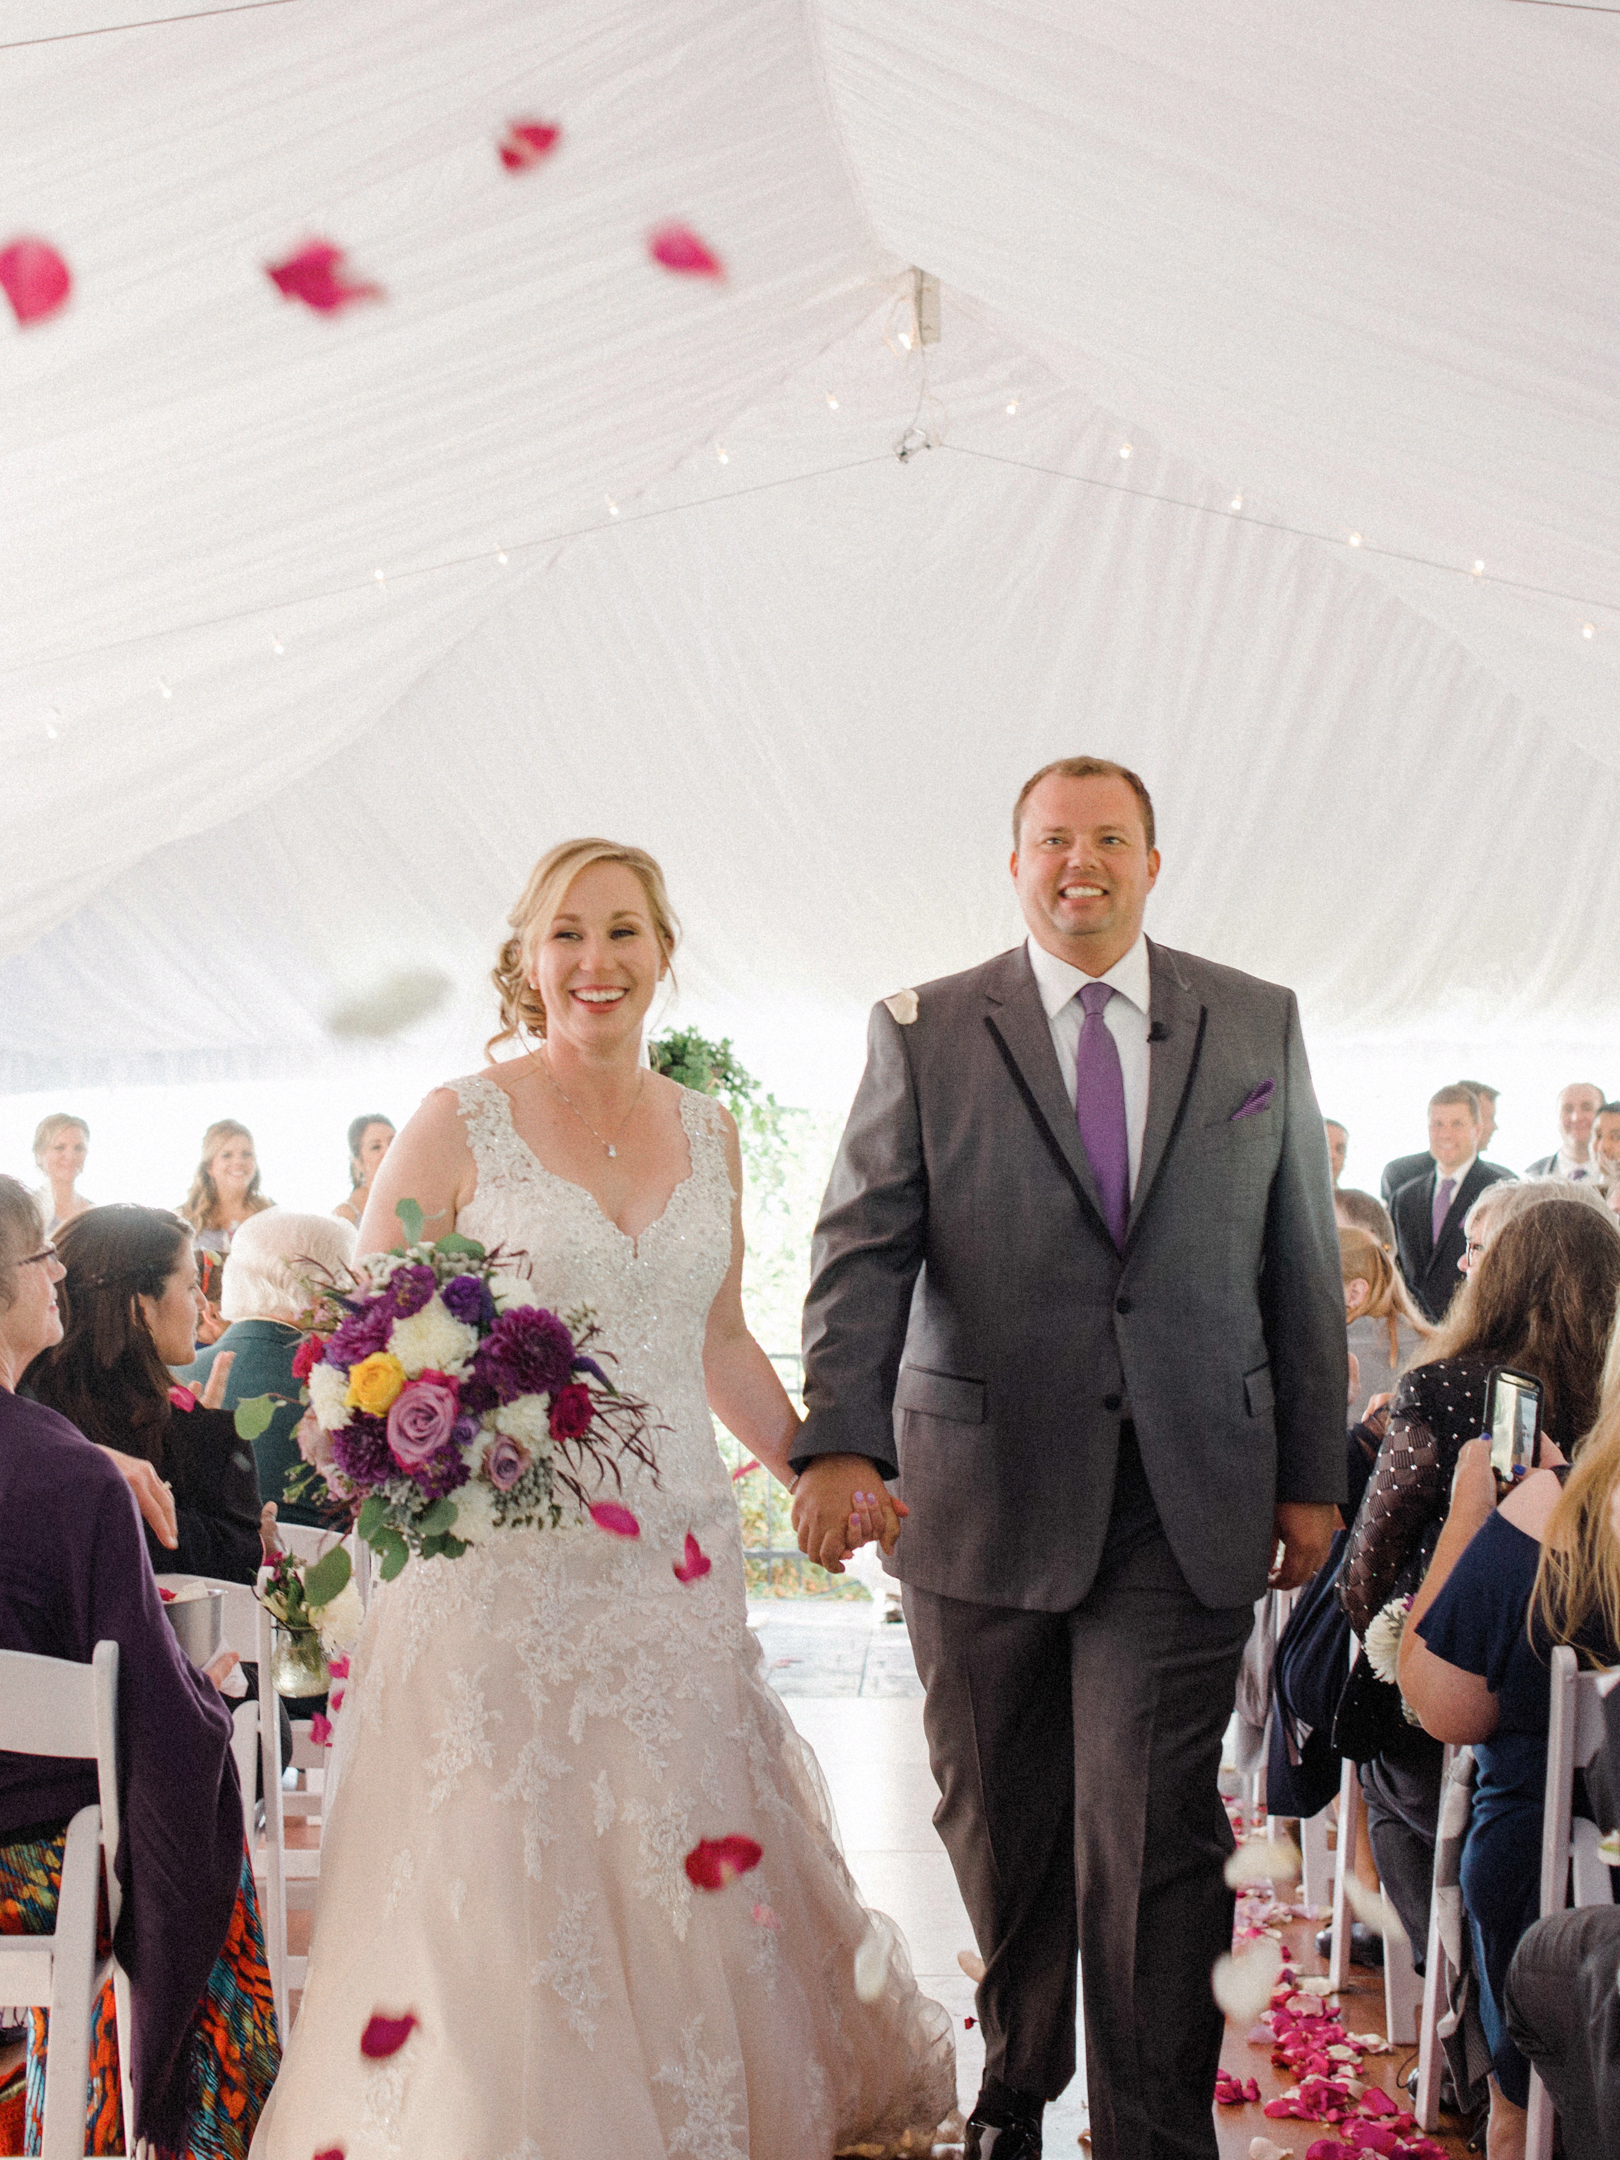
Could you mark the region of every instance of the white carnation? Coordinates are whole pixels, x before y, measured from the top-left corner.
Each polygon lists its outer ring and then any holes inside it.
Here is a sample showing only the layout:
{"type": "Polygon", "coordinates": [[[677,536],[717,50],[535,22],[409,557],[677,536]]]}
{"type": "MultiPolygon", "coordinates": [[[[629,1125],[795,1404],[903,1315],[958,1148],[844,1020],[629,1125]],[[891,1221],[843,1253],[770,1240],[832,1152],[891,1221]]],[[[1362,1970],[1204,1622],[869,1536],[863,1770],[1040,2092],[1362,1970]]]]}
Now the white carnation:
{"type": "Polygon", "coordinates": [[[454,1497],[457,1513],[449,1534],[470,1544],[479,1544],[488,1540],[497,1531],[496,1510],[497,1496],[492,1488],[480,1478],[475,1478],[457,1489],[454,1497]]]}
{"type": "Polygon", "coordinates": [[[488,1286],[498,1312],[504,1312],[515,1307],[537,1306],[540,1301],[532,1283],[525,1278],[509,1273],[496,1273],[489,1278],[488,1286]]]}
{"type": "Polygon", "coordinates": [[[352,1577],[344,1587],[327,1605],[309,1608],[310,1617],[317,1629],[323,1648],[329,1656],[346,1654],[358,1639],[365,1615],[358,1588],[352,1577]]]}
{"type": "Polygon", "coordinates": [[[345,1425],[348,1415],[346,1400],[348,1385],[347,1375],[341,1368],[321,1362],[313,1367],[307,1377],[311,1401],[318,1423],[329,1433],[345,1425]]]}
{"type": "Polygon", "coordinates": [[[457,1373],[479,1343],[477,1331],[454,1318],[436,1293],[418,1312],[395,1322],[388,1347],[403,1367],[408,1378],[415,1378],[425,1371],[434,1370],[452,1374],[457,1373]]]}
{"type": "Polygon", "coordinates": [[[530,1394],[499,1407],[494,1413],[495,1427],[532,1452],[548,1452],[550,1445],[550,1411],[548,1402],[541,1396],[530,1394]]]}
{"type": "Polygon", "coordinates": [[[1410,1599],[1398,1598],[1390,1601],[1377,1613],[1367,1627],[1362,1647],[1370,1668],[1378,1678],[1392,1685],[1398,1684],[1398,1659],[1410,1599]]]}

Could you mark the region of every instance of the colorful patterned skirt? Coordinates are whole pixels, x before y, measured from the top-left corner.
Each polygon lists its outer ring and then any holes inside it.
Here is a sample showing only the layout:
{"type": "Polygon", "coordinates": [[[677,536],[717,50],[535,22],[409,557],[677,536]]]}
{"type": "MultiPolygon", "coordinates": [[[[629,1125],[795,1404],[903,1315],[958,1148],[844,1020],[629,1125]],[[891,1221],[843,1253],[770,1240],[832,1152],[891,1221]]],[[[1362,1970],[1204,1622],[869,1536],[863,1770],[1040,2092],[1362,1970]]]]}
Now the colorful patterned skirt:
{"type": "MultiPolygon", "coordinates": [[[[174,2160],[245,2160],[261,2110],[279,2067],[280,2046],[251,1866],[246,1848],[228,1935],[190,2025],[183,2051],[186,2127],[183,2147],[174,2149],[174,2160]]],[[[0,1846],[0,1934],[40,1934],[54,1926],[66,1838],[65,1828],[54,1835],[0,1846]]],[[[92,2023],[85,2154],[106,2155],[124,2153],[117,2032],[111,1981],[97,2000],[92,2023]]],[[[49,2012],[37,2008],[29,2012],[24,2154],[41,2153],[49,2012]]],[[[108,1949],[104,1891],[97,1953],[108,1949]]],[[[160,2160],[170,2160],[170,2148],[152,2148],[160,2160]]]]}

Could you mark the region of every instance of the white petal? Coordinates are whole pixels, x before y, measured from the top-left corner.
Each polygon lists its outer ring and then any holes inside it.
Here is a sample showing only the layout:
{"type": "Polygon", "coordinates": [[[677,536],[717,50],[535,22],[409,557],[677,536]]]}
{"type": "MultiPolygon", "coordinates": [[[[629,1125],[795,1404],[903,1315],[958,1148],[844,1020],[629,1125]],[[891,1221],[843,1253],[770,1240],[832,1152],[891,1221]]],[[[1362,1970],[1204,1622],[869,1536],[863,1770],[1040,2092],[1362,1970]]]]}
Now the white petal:
{"type": "Polygon", "coordinates": [[[1213,1966],[1211,1983],[1215,2001],[1228,2018],[1245,2027],[1253,2023],[1267,2006],[1282,1969],[1283,1957],[1278,1943],[1263,1938],[1242,1955],[1223,1954],[1213,1966]]]}

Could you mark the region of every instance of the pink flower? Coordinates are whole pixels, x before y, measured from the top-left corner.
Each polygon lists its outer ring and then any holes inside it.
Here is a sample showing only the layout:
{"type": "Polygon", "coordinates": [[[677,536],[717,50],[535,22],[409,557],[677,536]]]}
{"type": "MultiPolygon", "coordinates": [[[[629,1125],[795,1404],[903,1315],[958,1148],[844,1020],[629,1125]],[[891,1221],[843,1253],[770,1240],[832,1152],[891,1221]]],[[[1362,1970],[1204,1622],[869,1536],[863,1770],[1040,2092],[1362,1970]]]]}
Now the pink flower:
{"type": "Polygon", "coordinates": [[[311,1719],[311,1740],[316,1746],[329,1747],[332,1741],[332,1728],[329,1720],[323,1713],[315,1712],[311,1719]]]}
{"type": "Polygon", "coordinates": [[[419,2022],[415,2014],[407,2012],[395,2017],[377,2010],[370,2019],[361,2038],[361,2053],[369,2059],[386,2059],[399,2051],[419,2022]]]}
{"type": "Polygon", "coordinates": [[[346,1655],[328,1659],[328,1672],[333,1679],[345,1679],[349,1676],[351,1668],[350,1658],[346,1655]]]}
{"type": "Polygon", "coordinates": [[[387,1411],[387,1438],[390,1453],[401,1468],[411,1473],[421,1468],[451,1437],[460,1405],[456,1384],[441,1373],[426,1373],[406,1385],[387,1411]]]}
{"type": "Polygon", "coordinates": [[[196,1410],[198,1398],[195,1393],[189,1388],[177,1383],[168,1388],[168,1399],[174,1407],[188,1413],[196,1410]]]}
{"type": "Polygon", "coordinates": [[[554,148],[562,132],[558,126],[529,122],[513,122],[497,146],[502,164],[509,171],[523,170],[541,162],[554,148]]]}
{"type": "Polygon", "coordinates": [[[295,1431],[295,1438],[302,1458],[325,1475],[333,1461],[332,1438],[321,1425],[313,1408],[306,1410],[295,1431]]]}
{"type": "Polygon", "coordinates": [[[325,1338],[312,1335],[302,1339],[291,1361],[292,1377],[301,1382],[306,1382],[313,1367],[321,1361],[325,1347],[325,1338]]]}
{"type": "Polygon", "coordinates": [[[486,1457],[485,1472],[491,1486],[502,1493],[511,1491],[528,1467],[530,1458],[525,1450],[508,1435],[498,1434],[493,1442],[486,1457]]]}
{"type": "Polygon", "coordinates": [[[566,1441],[580,1437],[588,1430],[594,1415],[594,1406],[588,1389],[579,1383],[571,1383],[559,1389],[552,1400],[549,1419],[551,1433],[555,1439],[566,1441]]]}
{"type": "Polygon", "coordinates": [[[690,1583],[700,1579],[712,1569],[712,1560],[703,1553],[694,1533],[688,1532],[685,1538],[684,1560],[672,1564],[677,1579],[684,1583],[690,1583]]]}
{"type": "Polygon", "coordinates": [[[723,265],[701,239],[685,226],[674,223],[656,229],[648,237],[648,248],[652,258],[666,268],[680,274],[705,276],[721,280],[726,276],[723,265]]]}
{"type": "Polygon", "coordinates": [[[300,300],[318,312],[336,312],[354,301],[383,297],[383,289],[377,284],[353,280],[344,266],[344,250],[329,243],[316,240],[279,265],[266,265],[266,273],[286,298],[300,300]]]}
{"type": "Polygon", "coordinates": [[[588,1512],[592,1521],[600,1528],[614,1535],[627,1538],[639,1538],[640,1526],[636,1517],[627,1509],[617,1503],[599,1502],[590,1505],[588,1512]]]}
{"type": "Polygon", "coordinates": [[[703,1839],[685,1858],[685,1871],[696,1888],[712,1891],[719,1890],[744,1873],[757,1866],[762,1857],[762,1847],[754,1840],[739,1833],[715,1840],[703,1839]]]}
{"type": "Polygon", "coordinates": [[[71,275],[63,258],[47,242],[23,236],[9,244],[0,254],[0,282],[21,326],[47,319],[65,305],[71,291],[71,275]]]}

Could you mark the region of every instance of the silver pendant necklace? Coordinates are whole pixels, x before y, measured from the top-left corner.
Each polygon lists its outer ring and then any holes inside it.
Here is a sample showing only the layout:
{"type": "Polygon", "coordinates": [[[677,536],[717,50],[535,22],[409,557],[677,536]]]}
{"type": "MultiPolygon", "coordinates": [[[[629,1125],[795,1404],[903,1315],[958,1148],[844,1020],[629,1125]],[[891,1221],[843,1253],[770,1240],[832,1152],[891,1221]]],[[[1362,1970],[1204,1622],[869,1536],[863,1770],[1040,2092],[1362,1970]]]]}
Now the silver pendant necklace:
{"type": "Polygon", "coordinates": [[[612,1140],[605,1139],[573,1101],[552,1072],[549,1057],[542,1050],[541,1061],[546,1077],[573,1113],[603,1148],[610,1159],[617,1158],[617,1142],[622,1136],[638,1106],[644,1086],[647,1068],[643,1067],[639,1070],[637,1087],[632,1102],[612,1140]]]}

